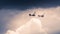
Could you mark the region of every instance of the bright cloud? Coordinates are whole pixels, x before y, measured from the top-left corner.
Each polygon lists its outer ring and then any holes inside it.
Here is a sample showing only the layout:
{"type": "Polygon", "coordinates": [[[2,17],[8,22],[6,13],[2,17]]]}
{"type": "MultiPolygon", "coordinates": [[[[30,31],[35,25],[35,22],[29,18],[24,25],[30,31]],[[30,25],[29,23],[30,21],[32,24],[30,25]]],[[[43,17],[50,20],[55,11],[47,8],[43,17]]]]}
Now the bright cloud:
{"type": "MultiPolygon", "coordinates": [[[[43,18],[39,17],[40,21],[41,19],[42,25],[45,31],[47,31],[47,33],[51,33],[56,31],[60,31],[60,7],[56,7],[54,8],[50,8],[46,9],[48,8],[45,9],[41,8],[29,9],[25,11],[23,11],[15,16],[15,17],[10,20],[12,21],[9,21],[10,25],[8,25],[10,29],[13,29],[13,31],[15,34],[16,32],[17,31],[20,30],[21,27],[21,31],[22,29],[21,25],[22,27],[22,25],[27,24],[25,23],[31,19],[31,18],[35,18],[33,17],[29,17],[28,14],[30,13],[34,13],[32,12],[36,11],[36,16],[44,13],[45,12],[44,16],[45,14],[45,17],[43,18]],[[15,32],[14,30],[17,30],[15,32]]],[[[7,32],[10,31],[12,30],[8,30],[7,32]]],[[[38,17],[37,16],[37,18],[38,18],[38,17]]],[[[37,21],[37,23],[38,23],[38,22],[37,21]]],[[[25,26],[23,26],[23,27],[24,27],[25,26]]],[[[36,27],[37,27],[37,26],[36,25],[36,27]]],[[[28,27],[28,29],[29,29],[29,28],[28,27]]],[[[28,32],[29,32],[29,31],[28,30],[28,32]]]]}
{"type": "Polygon", "coordinates": [[[42,33],[46,34],[46,33],[42,27],[42,25],[40,19],[36,18],[33,18],[25,24],[21,26],[14,31],[8,30],[6,34],[42,34],[42,33]]]}

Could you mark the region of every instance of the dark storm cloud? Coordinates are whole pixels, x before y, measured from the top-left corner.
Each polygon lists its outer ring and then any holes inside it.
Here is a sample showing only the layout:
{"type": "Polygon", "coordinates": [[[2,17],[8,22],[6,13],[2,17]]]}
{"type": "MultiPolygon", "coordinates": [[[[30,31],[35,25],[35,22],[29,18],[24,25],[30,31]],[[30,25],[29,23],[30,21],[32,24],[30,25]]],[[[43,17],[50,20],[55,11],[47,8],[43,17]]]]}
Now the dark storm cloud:
{"type": "Polygon", "coordinates": [[[17,9],[22,10],[34,8],[40,8],[38,7],[43,8],[47,8],[60,6],[60,0],[0,0],[0,9],[4,8],[7,9],[17,9]]]}

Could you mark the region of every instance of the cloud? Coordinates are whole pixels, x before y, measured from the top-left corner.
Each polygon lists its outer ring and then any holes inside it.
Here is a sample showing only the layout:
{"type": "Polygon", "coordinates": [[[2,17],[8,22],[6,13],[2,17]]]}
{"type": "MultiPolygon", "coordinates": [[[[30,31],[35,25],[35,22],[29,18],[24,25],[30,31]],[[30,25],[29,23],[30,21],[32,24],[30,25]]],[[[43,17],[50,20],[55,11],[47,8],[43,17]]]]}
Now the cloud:
{"type": "Polygon", "coordinates": [[[44,18],[38,17],[40,18],[43,25],[43,27],[47,32],[48,33],[55,33],[55,31],[59,31],[60,29],[60,15],[59,17],[60,13],[58,12],[60,12],[59,8],[60,10],[60,7],[56,7],[54,8],[47,8],[49,9],[45,8],[47,9],[39,8],[29,9],[25,11],[24,10],[21,14],[17,14],[10,22],[12,24],[9,25],[10,29],[14,30],[20,26],[24,24],[33,17],[29,17],[28,14],[30,13],[34,13],[32,12],[36,11],[36,15],[40,14],[45,13],[44,15],[46,16],[44,18]],[[26,19],[26,17],[27,17],[27,18],[26,19]],[[23,21],[22,22],[22,20],[23,20],[23,21]]]}
{"type": "Polygon", "coordinates": [[[1,10],[1,12],[0,12],[0,16],[2,20],[2,22],[0,21],[0,24],[3,25],[1,27],[2,30],[0,30],[0,31],[2,31],[1,33],[4,31],[6,32],[5,30],[7,29],[9,29],[9,32],[10,30],[14,31],[17,28],[20,26],[26,23],[28,20],[31,19],[32,17],[30,17],[28,16],[29,13],[33,13],[34,11],[37,11],[36,15],[41,14],[45,12],[45,17],[44,18],[41,18],[41,20],[43,25],[43,28],[45,28],[45,29],[48,33],[53,33],[54,32],[55,33],[56,31],[58,32],[58,31],[60,31],[60,6],[57,7],[47,8],[46,9],[43,9],[43,8],[32,8],[32,9],[27,9],[28,10],[22,11],[20,12],[20,10],[14,10],[14,9],[8,10],[8,9],[3,9],[3,10],[1,10]],[[24,20],[22,21],[22,20],[24,20]],[[5,26],[5,25],[7,25],[5,26]],[[4,28],[4,30],[3,29],[4,28]],[[7,21],[7,22],[6,22],[7,21]],[[6,22],[6,23],[5,23],[6,22]]]}
{"type": "Polygon", "coordinates": [[[33,18],[30,20],[25,24],[19,27],[14,31],[8,30],[6,34],[40,34],[38,33],[43,34],[41,33],[46,34],[47,34],[45,30],[44,32],[44,28],[43,30],[42,25],[40,19],[36,18],[33,18]]]}
{"type": "Polygon", "coordinates": [[[1,9],[0,12],[0,34],[4,34],[6,31],[7,30],[10,28],[6,25],[10,25],[9,24],[10,19],[14,17],[15,15],[16,17],[16,13],[17,15],[20,11],[18,10],[6,9],[1,9]],[[16,12],[16,11],[17,11],[18,12],[16,12]]]}

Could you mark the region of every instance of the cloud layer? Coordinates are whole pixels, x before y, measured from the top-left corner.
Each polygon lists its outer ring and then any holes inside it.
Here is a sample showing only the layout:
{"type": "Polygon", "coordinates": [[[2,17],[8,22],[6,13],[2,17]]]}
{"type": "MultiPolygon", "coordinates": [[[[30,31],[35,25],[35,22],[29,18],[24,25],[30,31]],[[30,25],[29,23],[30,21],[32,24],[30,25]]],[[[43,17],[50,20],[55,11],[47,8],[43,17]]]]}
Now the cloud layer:
{"type": "MultiPolygon", "coordinates": [[[[29,17],[28,14],[30,13],[34,13],[32,12],[36,11],[36,15],[40,14],[45,13],[44,15],[46,16],[43,18],[39,17],[42,23],[43,27],[47,32],[48,34],[52,33],[50,34],[59,33],[60,31],[60,26],[59,28],[60,24],[60,12],[59,14],[60,10],[59,11],[60,7],[56,7],[54,8],[50,8],[46,9],[40,8],[28,9],[25,11],[19,13],[15,15],[14,13],[15,16],[9,21],[10,24],[8,26],[9,30],[13,30],[13,31],[19,27],[24,24],[32,18],[35,18],[33,17],[29,17]],[[27,17],[27,18],[26,19],[26,17],[27,17]]],[[[38,17],[37,16],[37,18],[38,18],[38,17]]]]}
{"type": "Polygon", "coordinates": [[[42,25],[40,19],[36,18],[33,18],[30,20],[25,24],[21,26],[14,31],[8,30],[6,34],[47,34],[47,33],[42,27],[42,25]]]}

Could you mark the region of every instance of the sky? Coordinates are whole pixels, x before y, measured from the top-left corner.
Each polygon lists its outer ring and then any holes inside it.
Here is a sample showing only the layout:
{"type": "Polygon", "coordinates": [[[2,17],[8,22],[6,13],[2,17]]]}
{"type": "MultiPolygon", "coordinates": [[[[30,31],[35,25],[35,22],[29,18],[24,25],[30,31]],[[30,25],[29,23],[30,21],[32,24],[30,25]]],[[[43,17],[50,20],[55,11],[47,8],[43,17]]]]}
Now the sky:
{"type": "Polygon", "coordinates": [[[41,18],[42,23],[44,28],[45,28],[48,33],[48,34],[52,33],[50,34],[59,34],[60,30],[60,26],[59,28],[60,24],[60,17],[59,19],[60,15],[60,0],[0,0],[0,34],[4,34],[9,30],[14,30],[20,26],[24,24],[32,18],[33,17],[29,17],[28,15],[29,13],[33,13],[35,10],[37,12],[36,16],[37,15],[41,13],[44,13],[45,11],[45,17],[43,18],[41,18]],[[26,17],[27,17],[27,18],[26,19],[26,17]]]}

